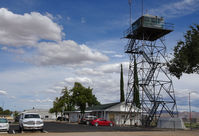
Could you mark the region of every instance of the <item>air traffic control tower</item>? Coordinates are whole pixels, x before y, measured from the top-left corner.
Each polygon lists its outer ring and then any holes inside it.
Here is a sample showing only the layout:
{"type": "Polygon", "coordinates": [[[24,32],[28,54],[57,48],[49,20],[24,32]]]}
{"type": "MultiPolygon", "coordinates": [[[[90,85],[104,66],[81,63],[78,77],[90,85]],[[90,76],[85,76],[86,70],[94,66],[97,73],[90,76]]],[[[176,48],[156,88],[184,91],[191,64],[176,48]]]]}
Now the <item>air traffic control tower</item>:
{"type": "Polygon", "coordinates": [[[129,54],[130,60],[128,76],[128,86],[126,96],[126,103],[131,104],[131,107],[135,106],[133,102],[134,90],[135,86],[134,85],[134,61],[136,61],[138,78],[138,86],[140,97],[141,109],[136,113],[132,113],[130,109],[126,119],[133,119],[136,115],[140,114],[140,118],[142,126],[150,126],[156,124],[162,113],[165,112],[172,117],[176,116],[177,110],[175,95],[172,80],[166,66],[167,62],[166,48],[165,41],[165,35],[173,31],[173,24],[165,23],[164,18],[150,15],[143,15],[132,24],[124,33],[124,38],[127,38],[129,40],[127,45],[125,47],[125,53],[129,54]]]}

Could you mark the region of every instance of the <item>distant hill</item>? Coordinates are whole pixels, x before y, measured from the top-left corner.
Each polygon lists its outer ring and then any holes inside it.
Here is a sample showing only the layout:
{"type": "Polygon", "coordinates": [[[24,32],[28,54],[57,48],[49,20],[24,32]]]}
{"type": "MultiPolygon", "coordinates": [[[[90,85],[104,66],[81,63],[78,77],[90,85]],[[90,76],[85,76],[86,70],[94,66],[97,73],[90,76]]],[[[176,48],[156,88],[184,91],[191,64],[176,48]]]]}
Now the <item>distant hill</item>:
{"type": "MultiPolygon", "coordinates": [[[[189,118],[189,112],[179,112],[179,117],[184,118],[189,118]]],[[[192,119],[193,118],[199,118],[199,112],[191,112],[192,119]]]]}
{"type": "MultiPolygon", "coordinates": [[[[179,117],[181,118],[185,118],[189,119],[190,117],[189,116],[189,112],[179,112],[179,117]]],[[[199,119],[199,112],[192,112],[191,114],[192,118],[196,118],[199,119]]],[[[165,111],[163,111],[161,116],[164,117],[170,117],[170,115],[165,111]]]]}

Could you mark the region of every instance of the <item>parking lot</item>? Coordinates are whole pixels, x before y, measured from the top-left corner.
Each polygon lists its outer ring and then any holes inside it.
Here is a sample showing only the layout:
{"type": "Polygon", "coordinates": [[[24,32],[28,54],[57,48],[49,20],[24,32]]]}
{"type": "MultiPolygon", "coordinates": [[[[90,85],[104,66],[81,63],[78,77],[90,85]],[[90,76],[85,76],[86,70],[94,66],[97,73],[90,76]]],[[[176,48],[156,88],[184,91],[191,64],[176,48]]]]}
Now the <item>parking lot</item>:
{"type": "MultiPolygon", "coordinates": [[[[126,126],[127,127],[113,126],[114,127],[106,126],[99,126],[97,127],[89,125],[79,124],[74,124],[63,122],[45,122],[44,127],[44,132],[57,132],[61,133],[66,132],[102,132],[119,131],[140,131],[143,129],[139,128],[132,127],[126,126]]],[[[14,133],[19,133],[19,129],[18,124],[11,124],[10,127],[10,133],[16,132],[14,133]]],[[[145,129],[145,131],[150,130],[152,131],[154,129],[145,129]]]]}
{"type": "Polygon", "coordinates": [[[167,129],[169,130],[164,129],[148,128],[138,128],[127,126],[123,127],[117,126],[109,127],[111,126],[97,126],[99,127],[85,125],[81,124],[71,124],[64,122],[45,122],[44,132],[42,133],[38,131],[25,131],[22,135],[19,131],[18,124],[11,124],[10,127],[10,133],[8,134],[0,133],[1,136],[13,135],[20,136],[46,136],[103,136],[122,136],[120,135],[127,136],[161,136],[198,136],[199,134],[199,130],[191,130],[193,131],[187,130],[177,130],[167,129]]]}

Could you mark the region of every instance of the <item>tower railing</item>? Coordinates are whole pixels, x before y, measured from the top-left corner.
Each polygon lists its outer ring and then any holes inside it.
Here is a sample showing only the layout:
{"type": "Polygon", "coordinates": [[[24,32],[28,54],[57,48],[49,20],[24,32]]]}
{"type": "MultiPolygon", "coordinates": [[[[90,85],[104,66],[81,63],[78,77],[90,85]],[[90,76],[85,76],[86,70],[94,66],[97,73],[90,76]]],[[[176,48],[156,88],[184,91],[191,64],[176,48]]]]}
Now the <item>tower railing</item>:
{"type": "Polygon", "coordinates": [[[135,33],[138,28],[143,27],[151,28],[156,29],[169,30],[173,30],[174,28],[174,24],[165,22],[161,24],[155,23],[144,21],[144,24],[140,23],[136,24],[138,25],[133,25],[133,24],[127,29],[123,32],[123,37],[126,37],[127,35],[135,33]]]}

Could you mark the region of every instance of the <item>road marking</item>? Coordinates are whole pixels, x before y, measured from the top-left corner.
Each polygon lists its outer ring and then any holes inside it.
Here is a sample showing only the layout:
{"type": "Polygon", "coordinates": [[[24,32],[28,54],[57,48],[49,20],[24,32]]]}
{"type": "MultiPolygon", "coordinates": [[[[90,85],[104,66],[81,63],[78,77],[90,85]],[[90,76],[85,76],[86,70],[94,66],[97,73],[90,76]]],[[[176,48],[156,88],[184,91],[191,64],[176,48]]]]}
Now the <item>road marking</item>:
{"type": "Polygon", "coordinates": [[[47,131],[43,130],[43,133],[49,133],[47,131]]]}
{"type": "Polygon", "coordinates": [[[9,132],[0,132],[0,134],[3,133],[4,134],[9,132]]]}

